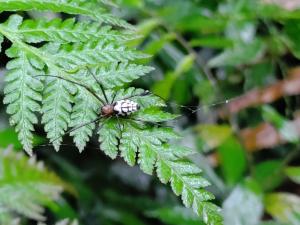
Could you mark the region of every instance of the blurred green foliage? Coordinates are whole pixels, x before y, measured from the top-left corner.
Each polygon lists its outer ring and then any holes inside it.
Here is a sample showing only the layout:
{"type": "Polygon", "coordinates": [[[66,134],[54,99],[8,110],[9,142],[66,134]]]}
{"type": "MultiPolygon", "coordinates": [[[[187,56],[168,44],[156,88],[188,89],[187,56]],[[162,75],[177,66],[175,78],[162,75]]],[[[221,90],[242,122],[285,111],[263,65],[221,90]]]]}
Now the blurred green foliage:
{"type": "MultiPolygon", "coordinates": [[[[279,4],[268,4],[263,0],[118,0],[114,1],[120,8],[112,8],[115,14],[136,25],[137,32],[143,36],[138,40],[134,40],[131,44],[154,56],[141,62],[150,64],[156,68],[150,75],[137,81],[135,85],[150,90],[167,100],[169,110],[182,115],[170,125],[181,131],[184,137],[183,142],[195,149],[197,153],[192,159],[204,172],[212,184],[211,190],[217,195],[215,203],[223,207],[224,225],[300,225],[300,200],[299,195],[300,171],[299,128],[292,123],[296,118],[300,103],[299,93],[291,96],[280,96],[275,102],[254,105],[226,118],[220,117],[218,107],[226,106],[225,100],[229,100],[229,105],[237,100],[232,97],[239,97],[251,90],[259,88],[265,91],[267,86],[288,78],[288,71],[299,65],[300,53],[300,7],[286,8],[284,3],[294,1],[275,1],[279,4]],[[248,151],[241,138],[241,130],[254,127],[266,122],[272,125],[284,141],[273,146],[255,151],[248,151]],[[215,105],[216,101],[224,104],[215,105]]],[[[80,224],[89,225],[101,224],[108,225],[149,225],[153,224],[172,225],[202,225],[201,221],[189,210],[182,207],[180,201],[171,193],[170,188],[163,186],[155,179],[144,174],[135,167],[129,168],[120,161],[109,161],[91,141],[87,151],[79,155],[68,149],[73,148],[68,139],[61,153],[55,153],[46,145],[37,147],[37,154],[64,180],[73,186],[77,193],[75,196],[67,194],[57,204],[48,206],[50,222],[67,217],[79,219],[80,224]]],[[[0,131],[0,147],[12,144],[19,150],[20,146],[11,128],[0,131]]],[[[270,140],[269,133],[262,133],[259,140],[270,140]]],[[[7,59],[1,55],[1,66],[4,67],[7,59]]],[[[6,120],[1,111],[1,122],[6,120]]],[[[38,128],[38,135],[42,136],[43,132],[38,128]]]]}

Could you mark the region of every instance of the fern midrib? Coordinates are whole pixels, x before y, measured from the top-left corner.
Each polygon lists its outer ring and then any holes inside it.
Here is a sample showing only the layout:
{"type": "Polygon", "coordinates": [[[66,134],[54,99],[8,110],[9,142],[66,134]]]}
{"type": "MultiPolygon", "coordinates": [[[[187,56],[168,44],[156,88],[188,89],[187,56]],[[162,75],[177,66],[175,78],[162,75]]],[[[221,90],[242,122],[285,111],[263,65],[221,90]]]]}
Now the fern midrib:
{"type": "MultiPolygon", "coordinates": [[[[61,34],[68,33],[71,35],[77,34],[82,35],[86,37],[86,39],[88,39],[90,38],[85,36],[90,36],[94,38],[95,39],[99,39],[99,36],[107,37],[111,37],[117,39],[121,38],[120,37],[120,35],[116,34],[112,34],[108,32],[104,33],[105,32],[95,32],[89,31],[89,32],[78,30],[61,29],[56,29],[50,28],[52,29],[44,28],[39,28],[41,29],[35,28],[37,29],[21,29],[13,32],[11,33],[20,34],[29,34],[33,32],[39,32],[46,33],[46,35],[49,36],[47,33],[49,31],[57,33],[63,33],[61,34]]],[[[126,39],[125,37],[124,39],[126,39]]]]}
{"type": "MultiPolygon", "coordinates": [[[[156,148],[151,148],[151,149],[156,155],[158,159],[166,163],[168,166],[175,174],[181,181],[187,189],[193,193],[194,198],[196,198],[198,197],[198,193],[196,193],[196,188],[194,188],[191,186],[183,179],[181,174],[177,170],[177,169],[172,166],[170,161],[169,160],[164,158],[160,153],[159,155],[159,151],[152,150],[156,148]]],[[[148,144],[152,145],[151,141],[148,141],[148,144]]],[[[147,140],[143,139],[141,139],[145,141],[147,140]]],[[[142,138],[140,137],[139,137],[140,139],[142,138]]],[[[203,202],[202,200],[201,202],[203,202]]]]}
{"type": "MultiPolygon", "coordinates": [[[[58,104],[59,100],[60,102],[61,91],[58,91],[59,93],[57,98],[55,98],[55,104],[53,117],[56,118],[60,116],[57,114],[58,104]]],[[[60,130],[56,128],[58,127],[57,124],[58,120],[56,119],[54,119],[55,129],[54,133],[57,134],[61,135],[58,131],[60,130]]],[[[60,88],[64,88],[62,82],[64,82],[60,79],[58,79],[59,85],[60,88]]],[[[52,139],[51,141],[55,139],[56,139],[56,142],[60,142],[59,138],[58,140],[57,137],[53,137],[55,138],[50,138],[52,139]]],[[[61,89],[56,88],[59,90],[61,89]]]]}
{"type": "MultiPolygon", "coordinates": [[[[26,101],[23,99],[25,99],[24,94],[24,90],[26,85],[25,78],[26,75],[24,74],[26,73],[25,66],[25,53],[23,52],[21,53],[22,65],[22,69],[21,84],[22,88],[21,86],[21,104],[20,109],[22,113],[21,114],[22,133],[23,131],[27,136],[27,133],[25,129],[24,118],[24,113],[22,112],[25,112],[24,107],[24,105],[26,101]]],[[[27,148],[30,149],[31,147],[29,143],[28,142],[24,143],[24,137],[22,141],[25,145],[26,150],[27,148]]],[[[26,138],[25,139],[26,141],[26,138]]]]}
{"type": "MultiPolygon", "coordinates": [[[[170,165],[171,163],[169,160],[165,159],[162,157],[161,156],[158,152],[154,150],[154,151],[157,155],[157,157],[168,165],[168,166],[176,175],[181,181],[187,189],[193,193],[194,198],[198,197],[198,193],[195,193],[195,191],[196,189],[192,187],[183,179],[181,174],[176,170],[178,169],[176,169],[170,165]],[[162,160],[163,159],[165,160],[162,160]]],[[[202,201],[198,200],[201,202],[204,202],[202,201]]]]}

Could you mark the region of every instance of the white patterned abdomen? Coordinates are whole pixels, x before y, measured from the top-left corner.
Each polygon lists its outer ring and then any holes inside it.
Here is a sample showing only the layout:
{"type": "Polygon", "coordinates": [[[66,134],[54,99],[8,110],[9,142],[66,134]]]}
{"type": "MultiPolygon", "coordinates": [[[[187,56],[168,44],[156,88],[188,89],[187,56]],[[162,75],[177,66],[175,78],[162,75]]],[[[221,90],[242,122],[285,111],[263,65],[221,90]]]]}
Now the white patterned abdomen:
{"type": "Polygon", "coordinates": [[[139,106],[136,102],[129,100],[120,100],[116,102],[114,106],[114,110],[117,115],[126,116],[131,114],[139,110],[139,106]]]}

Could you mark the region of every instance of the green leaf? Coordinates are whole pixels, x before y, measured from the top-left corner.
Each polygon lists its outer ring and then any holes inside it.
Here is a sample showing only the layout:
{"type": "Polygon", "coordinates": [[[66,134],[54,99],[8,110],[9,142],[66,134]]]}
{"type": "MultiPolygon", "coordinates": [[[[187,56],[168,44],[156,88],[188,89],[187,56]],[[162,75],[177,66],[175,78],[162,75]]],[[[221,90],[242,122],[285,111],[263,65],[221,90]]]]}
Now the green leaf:
{"type": "Polygon", "coordinates": [[[123,122],[124,128],[122,131],[122,136],[120,140],[120,147],[121,155],[129,165],[134,165],[136,160],[136,154],[138,151],[138,162],[144,172],[151,174],[156,164],[158,176],[163,183],[170,182],[172,189],[176,195],[181,195],[184,204],[188,207],[193,207],[194,211],[204,219],[206,223],[215,224],[221,224],[222,219],[219,213],[219,209],[215,206],[205,201],[213,199],[213,195],[202,188],[209,186],[209,182],[201,176],[201,170],[189,161],[181,158],[192,152],[179,146],[170,146],[165,144],[170,138],[174,138],[174,133],[166,130],[165,128],[141,129],[137,128],[135,122],[123,122]]]}
{"type": "Polygon", "coordinates": [[[203,32],[204,33],[213,33],[221,31],[225,28],[226,24],[227,21],[221,18],[216,17],[218,16],[210,17],[205,16],[198,14],[192,13],[187,16],[183,19],[177,24],[177,29],[181,30],[182,31],[194,31],[199,32],[199,30],[203,32]]]}
{"type": "Polygon", "coordinates": [[[126,22],[111,15],[111,14],[107,13],[105,9],[101,7],[102,6],[96,2],[98,1],[81,1],[75,0],[65,1],[53,0],[55,1],[43,0],[29,0],[31,1],[23,0],[0,0],[0,11],[24,11],[33,10],[48,11],[50,10],[54,12],[62,12],[70,14],[78,14],[85,15],[95,20],[106,23],[119,26],[129,28],[133,27],[126,22]]]}
{"type": "Polygon", "coordinates": [[[83,68],[90,67],[94,67],[105,63],[128,62],[129,60],[133,60],[143,58],[147,58],[148,55],[139,52],[114,43],[115,42],[99,41],[94,41],[86,43],[81,43],[58,45],[48,44],[43,48],[60,67],[64,68],[71,71],[76,70],[83,68]]]}
{"type": "Polygon", "coordinates": [[[98,132],[100,145],[100,149],[107,155],[111,158],[114,159],[117,157],[118,153],[118,140],[119,140],[121,136],[121,132],[120,128],[117,124],[117,120],[110,118],[112,119],[105,119],[100,122],[100,128],[98,132]]]}
{"type": "Polygon", "coordinates": [[[288,20],[284,27],[284,31],[286,35],[288,38],[288,40],[286,41],[289,46],[289,48],[294,55],[298,58],[300,57],[300,47],[299,43],[300,39],[298,33],[299,35],[300,30],[299,21],[297,20],[288,20]]]}
{"type": "Polygon", "coordinates": [[[124,159],[130,166],[134,166],[136,162],[136,154],[138,150],[138,148],[141,144],[141,141],[137,135],[136,136],[137,129],[128,124],[127,124],[122,132],[122,135],[120,141],[120,146],[119,146],[121,153],[121,155],[124,159]]]}
{"type": "Polygon", "coordinates": [[[266,211],[270,214],[276,219],[280,222],[285,223],[291,224],[292,225],[296,225],[300,223],[300,200],[299,196],[294,195],[289,193],[273,193],[265,196],[265,203],[266,211]]]}
{"type": "Polygon", "coordinates": [[[232,49],[228,49],[226,50],[222,53],[211,59],[208,63],[209,67],[231,66],[239,66],[245,64],[249,64],[255,62],[263,56],[265,49],[264,41],[257,39],[250,43],[236,43],[234,47],[232,49]]]}
{"type": "Polygon", "coordinates": [[[156,38],[154,38],[154,40],[150,42],[145,46],[144,51],[145,52],[151,55],[155,55],[168,43],[172,41],[176,38],[176,35],[171,33],[172,34],[167,33],[166,35],[160,36],[156,38]]]}
{"type": "Polygon", "coordinates": [[[81,125],[91,122],[97,118],[99,109],[99,105],[95,98],[91,98],[88,92],[83,88],[78,88],[78,91],[74,99],[74,104],[71,115],[70,120],[69,126],[76,130],[70,132],[70,136],[72,136],[75,143],[80,152],[82,152],[93,133],[93,131],[95,128],[95,123],[91,123],[84,126],[81,125]]]}
{"type": "Polygon", "coordinates": [[[153,70],[153,68],[148,66],[133,64],[126,62],[116,62],[108,64],[103,64],[95,68],[94,72],[96,76],[101,82],[104,87],[107,88],[121,87],[122,86],[133,81],[134,80],[139,78],[147,74],[153,70]]]}
{"type": "Polygon", "coordinates": [[[36,74],[42,74],[41,68],[37,68],[31,64],[30,59],[32,56],[22,51],[15,46],[12,46],[7,52],[8,57],[15,58],[7,64],[8,72],[5,79],[6,82],[4,103],[8,104],[7,113],[11,115],[10,122],[12,126],[16,126],[16,130],[18,134],[18,137],[27,153],[31,155],[32,151],[34,124],[37,124],[38,119],[35,113],[41,110],[40,104],[42,100],[41,92],[43,88],[43,84],[38,80],[32,77],[36,74]]]}
{"type": "Polygon", "coordinates": [[[220,159],[222,170],[224,174],[226,180],[229,185],[234,185],[242,178],[244,171],[245,173],[247,161],[246,160],[245,151],[237,139],[233,137],[229,137],[223,144],[218,147],[218,151],[220,155],[220,159]]]}
{"type": "Polygon", "coordinates": [[[151,145],[147,144],[142,144],[144,145],[140,146],[139,152],[139,156],[138,163],[139,163],[142,170],[146,173],[152,175],[154,168],[156,160],[157,155],[155,153],[151,148],[151,145]]]}
{"type": "Polygon", "coordinates": [[[293,181],[296,183],[300,184],[300,167],[287,167],[285,170],[286,175],[293,181]]]}
{"type": "Polygon", "coordinates": [[[161,182],[165,184],[169,182],[168,181],[171,179],[172,171],[170,167],[168,167],[168,166],[164,161],[157,161],[157,165],[156,163],[157,169],[157,175],[161,182]]]}
{"type": "Polygon", "coordinates": [[[166,100],[169,99],[172,89],[173,86],[176,80],[182,75],[191,69],[193,65],[194,59],[195,61],[195,56],[191,54],[186,56],[182,59],[181,60],[176,67],[175,71],[167,73],[164,78],[164,79],[158,82],[156,82],[152,89],[154,93],[166,100]]]}
{"type": "Polygon", "coordinates": [[[46,82],[46,87],[43,93],[45,97],[43,100],[42,113],[43,111],[42,122],[45,126],[45,130],[47,134],[47,138],[49,138],[54,147],[56,151],[58,151],[61,143],[62,142],[62,138],[65,133],[67,129],[71,119],[72,105],[71,106],[72,100],[72,95],[75,91],[74,87],[68,82],[61,79],[51,78],[53,77],[47,77],[46,82]]]}
{"type": "Polygon", "coordinates": [[[283,175],[282,161],[278,160],[267,160],[265,161],[257,164],[254,168],[254,177],[256,181],[260,184],[263,189],[268,191],[272,190],[280,185],[284,178],[283,175]]]}
{"type": "Polygon", "coordinates": [[[74,42],[84,42],[92,40],[102,40],[122,42],[134,39],[136,37],[128,32],[118,31],[114,30],[109,26],[100,26],[98,22],[81,21],[77,22],[74,18],[63,20],[59,18],[54,19],[50,20],[39,19],[41,20],[25,20],[13,34],[20,36],[19,37],[23,40],[29,43],[37,43],[45,41],[64,43],[74,42]]]}

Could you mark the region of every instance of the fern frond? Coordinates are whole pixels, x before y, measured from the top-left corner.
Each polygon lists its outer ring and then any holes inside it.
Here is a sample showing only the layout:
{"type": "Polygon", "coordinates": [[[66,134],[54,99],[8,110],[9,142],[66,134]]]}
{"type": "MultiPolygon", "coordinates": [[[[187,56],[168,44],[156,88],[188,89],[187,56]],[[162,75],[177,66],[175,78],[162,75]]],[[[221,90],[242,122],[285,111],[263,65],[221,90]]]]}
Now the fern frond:
{"type": "MultiPolygon", "coordinates": [[[[70,127],[75,128],[94,120],[98,117],[98,113],[100,108],[99,106],[99,102],[96,102],[95,98],[91,97],[89,93],[87,93],[87,91],[82,88],[78,88],[78,91],[74,99],[74,105],[71,117],[70,127]]],[[[93,131],[95,128],[95,123],[92,123],[77,129],[70,133],[71,137],[72,135],[74,140],[75,144],[81,153],[83,151],[87,143],[92,135],[93,131]]]]}
{"type": "MultiPolygon", "coordinates": [[[[50,140],[54,147],[57,152],[62,141],[62,137],[67,129],[70,122],[71,113],[72,111],[72,107],[71,103],[73,102],[72,95],[74,95],[76,91],[76,88],[66,81],[61,79],[57,79],[49,77],[47,77],[46,82],[44,93],[45,98],[43,100],[42,112],[43,114],[42,119],[42,123],[45,124],[45,131],[47,132],[47,136],[50,140]]],[[[51,74],[56,74],[55,72],[51,74]]]]}
{"type": "Polygon", "coordinates": [[[43,205],[48,201],[56,200],[59,196],[65,184],[53,173],[50,172],[44,167],[42,162],[38,162],[33,158],[29,159],[21,153],[15,153],[10,150],[0,151],[0,164],[1,168],[0,173],[0,212],[1,210],[0,225],[6,214],[7,217],[13,214],[17,213],[32,219],[39,220],[43,220],[43,205]]]}
{"type": "MultiPolygon", "coordinates": [[[[172,189],[176,195],[181,195],[183,203],[187,207],[192,207],[195,212],[196,213],[201,216],[206,224],[222,225],[222,218],[220,215],[220,209],[208,201],[213,199],[214,197],[211,193],[206,191],[204,188],[211,184],[201,176],[201,170],[189,161],[182,158],[188,156],[191,152],[189,149],[178,146],[171,146],[166,143],[171,139],[178,138],[178,135],[170,129],[164,128],[154,128],[140,129],[134,122],[123,119],[122,122],[123,127],[120,138],[116,135],[115,140],[119,139],[120,142],[118,146],[121,155],[128,164],[132,166],[138,161],[142,170],[148,174],[152,174],[156,165],[156,171],[161,182],[166,183],[170,182],[172,189]],[[138,154],[138,160],[136,159],[138,154]]],[[[103,149],[105,147],[109,148],[111,146],[102,146],[103,151],[108,151],[108,149],[103,149]]],[[[103,130],[101,134],[105,133],[103,130]]],[[[115,148],[115,155],[117,151],[115,148]]]]}
{"type": "Polygon", "coordinates": [[[114,62],[116,63],[106,64],[101,64],[103,65],[97,67],[94,71],[95,74],[104,86],[108,89],[116,87],[120,87],[151,72],[153,69],[152,67],[134,64],[131,64],[127,62],[120,62],[122,63],[114,62]]]}
{"type": "Polygon", "coordinates": [[[107,13],[105,9],[100,6],[97,1],[89,1],[67,0],[0,0],[0,11],[21,11],[36,10],[45,11],[62,12],[70,14],[79,14],[87,16],[97,21],[128,28],[129,29],[133,29],[133,27],[125,21],[111,15],[111,14],[107,13]]]}
{"type": "Polygon", "coordinates": [[[84,42],[92,40],[104,40],[111,41],[122,42],[134,39],[138,37],[129,32],[113,30],[110,26],[100,26],[98,22],[80,21],[78,22],[73,18],[62,20],[60,18],[56,18],[48,21],[46,20],[25,20],[20,26],[14,33],[26,42],[31,43],[36,43],[45,41],[66,43],[75,42],[84,42]]]}
{"type": "Polygon", "coordinates": [[[125,62],[138,59],[148,58],[149,55],[140,52],[120,45],[113,42],[109,42],[101,40],[97,41],[93,41],[88,43],[77,43],[73,44],[57,45],[49,44],[45,46],[42,50],[46,51],[55,61],[59,66],[68,70],[75,70],[79,68],[83,68],[96,66],[100,64],[107,63],[125,62]]]}
{"type": "Polygon", "coordinates": [[[41,92],[43,88],[43,84],[38,80],[32,77],[36,74],[42,74],[43,65],[41,62],[38,68],[37,63],[33,64],[31,60],[32,56],[22,51],[17,46],[12,46],[7,52],[8,57],[15,58],[7,64],[7,69],[8,71],[5,79],[6,85],[4,90],[5,94],[4,103],[8,104],[7,113],[11,115],[10,122],[11,124],[16,126],[19,138],[26,152],[31,155],[32,153],[33,133],[34,129],[33,124],[39,122],[35,113],[41,110],[40,102],[42,101],[42,97],[41,92]]]}
{"type": "Polygon", "coordinates": [[[113,159],[117,158],[118,152],[118,143],[121,136],[121,131],[119,126],[118,125],[118,121],[115,120],[117,119],[112,118],[100,124],[100,128],[98,131],[100,145],[100,149],[108,156],[113,159]]]}

